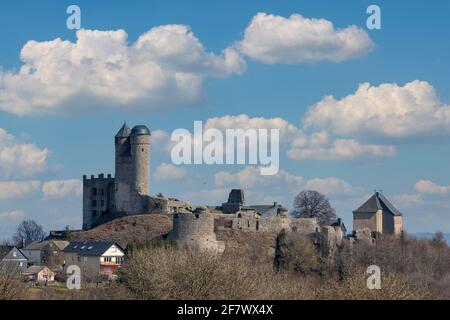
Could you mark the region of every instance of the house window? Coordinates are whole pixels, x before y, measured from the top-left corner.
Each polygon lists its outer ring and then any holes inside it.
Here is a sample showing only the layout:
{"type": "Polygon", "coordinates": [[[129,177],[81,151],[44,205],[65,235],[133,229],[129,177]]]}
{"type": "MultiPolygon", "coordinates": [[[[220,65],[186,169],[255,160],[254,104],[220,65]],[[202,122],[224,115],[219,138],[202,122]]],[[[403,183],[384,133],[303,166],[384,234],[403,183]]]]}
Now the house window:
{"type": "Polygon", "coordinates": [[[93,188],[92,194],[95,196],[97,195],[97,188],[93,188]]]}
{"type": "Polygon", "coordinates": [[[97,217],[97,210],[93,210],[92,212],[92,216],[93,218],[97,217]]]}
{"type": "Polygon", "coordinates": [[[104,189],[101,189],[100,193],[102,197],[104,194],[104,189]]]}
{"type": "Polygon", "coordinates": [[[97,206],[97,200],[93,200],[92,202],[92,206],[95,207],[97,206]]]}
{"type": "Polygon", "coordinates": [[[104,200],[101,200],[101,205],[103,208],[104,204],[104,200]]]}
{"type": "Polygon", "coordinates": [[[110,257],[104,257],[103,260],[105,262],[111,262],[112,260],[112,258],[110,257]]]}
{"type": "Polygon", "coordinates": [[[17,257],[17,252],[13,252],[13,257],[17,257]]]}

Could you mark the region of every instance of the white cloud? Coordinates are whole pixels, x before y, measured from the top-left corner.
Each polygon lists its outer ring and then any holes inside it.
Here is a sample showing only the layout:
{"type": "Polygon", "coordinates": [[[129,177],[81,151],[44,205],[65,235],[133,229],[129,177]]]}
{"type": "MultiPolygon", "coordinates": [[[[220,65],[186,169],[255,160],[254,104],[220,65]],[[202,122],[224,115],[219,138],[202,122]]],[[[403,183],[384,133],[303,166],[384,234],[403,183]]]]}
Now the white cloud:
{"type": "Polygon", "coordinates": [[[20,142],[12,135],[6,132],[4,129],[0,128],[0,177],[6,178],[15,177],[29,177],[44,172],[46,168],[47,160],[50,151],[46,148],[42,149],[33,144],[20,142]]]}
{"type": "Polygon", "coordinates": [[[228,188],[211,188],[209,189],[199,189],[188,191],[184,194],[184,198],[189,201],[194,205],[209,205],[213,206],[215,205],[219,205],[224,202],[226,202],[230,189],[228,188]]]}
{"type": "Polygon", "coordinates": [[[228,195],[231,189],[240,188],[244,189],[248,204],[271,204],[275,201],[290,208],[296,195],[303,190],[316,190],[325,194],[330,198],[332,204],[340,200],[354,198],[366,193],[363,189],[356,187],[345,181],[334,177],[308,179],[282,170],[276,175],[268,177],[260,175],[258,169],[253,167],[248,166],[234,173],[225,171],[217,172],[214,177],[214,184],[208,187],[200,186],[184,194],[183,198],[191,202],[195,205],[219,205],[227,200],[228,195]]]}
{"type": "Polygon", "coordinates": [[[305,128],[326,129],[334,134],[343,136],[380,137],[395,139],[417,137],[450,135],[450,106],[440,102],[434,87],[427,82],[416,80],[402,86],[387,83],[376,86],[372,86],[368,83],[361,84],[355,93],[338,100],[331,96],[327,96],[310,108],[303,120],[305,128]]]}
{"type": "Polygon", "coordinates": [[[305,181],[304,189],[312,190],[316,190],[328,195],[352,195],[359,194],[364,191],[362,188],[354,187],[347,182],[343,180],[335,178],[316,178],[310,179],[305,181]]]}
{"type": "Polygon", "coordinates": [[[396,151],[395,146],[388,146],[369,144],[362,144],[353,139],[336,139],[328,147],[312,146],[308,146],[297,148],[293,148],[288,151],[288,157],[297,160],[311,159],[322,160],[350,160],[355,159],[367,161],[374,160],[384,157],[390,157],[395,155],[396,151]]]}
{"type": "Polygon", "coordinates": [[[351,186],[348,182],[333,177],[325,178],[305,179],[304,177],[295,175],[281,169],[278,174],[271,176],[264,176],[260,175],[258,169],[253,167],[248,166],[236,173],[231,173],[223,171],[216,173],[214,181],[217,188],[232,188],[257,189],[278,190],[282,190],[282,194],[295,194],[306,189],[313,189],[327,194],[340,195],[348,195],[360,193],[362,189],[351,186]]]}
{"type": "Polygon", "coordinates": [[[439,195],[446,195],[450,193],[450,186],[447,186],[439,185],[429,180],[419,180],[415,185],[415,190],[420,193],[424,194],[439,195]]]}
{"type": "Polygon", "coordinates": [[[19,115],[46,114],[55,114],[87,110],[118,109],[151,110],[161,106],[188,105],[198,102],[202,97],[202,79],[207,76],[222,77],[237,73],[242,73],[246,67],[244,61],[235,49],[227,48],[219,55],[209,53],[186,25],[163,25],[152,29],[140,36],[136,42],[128,45],[126,32],[122,30],[112,31],[78,30],[76,43],[59,39],[44,42],[28,41],[22,49],[21,56],[23,64],[18,72],[0,72],[0,109],[19,115]]]}
{"type": "Polygon", "coordinates": [[[154,175],[156,180],[163,181],[171,181],[183,179],[187,174],[187,171],[183,168],[176,166],[172,164],[162,163],[164,164],[159,165],[156,170],[154,175]]]}
{"type": "Polygon", "coordinates": [[[1,200],[5,199],[20,198],[27,196],[32,193],[37,191],[41,185],[41,181],[0,181],[0,198],[1,200]]]}
{"type": "Polygon", "coordinates": [[[80,197],[82,194],[82,181],[78,179],[72,179],[68,180],[54,180],[46,182],[42,185],[42,192],[45,199],[65,198],[72,196],[80,197]]]}
{"type": "Polygon", "coordinates": [[[398,194],[400,195],[396,195],[392,196],[392,200],[394,203],[398,203],[400,206],[405,207],[412,207],[417,205],[421,205],[425,202],[420,194],[398,194]]]}
{"type": "Polygon", "coordinates": [[[218,129],[224,132],[227,128],[234,129],[269,129],[280,129],[280,137],[286,139],[291,140],[301,134],[300,129],[283,119],[278,117],[274,118],[254,117],[252,118],[245,114],[241,114],[236,116],[229,115],[218,117],[209,118],[204,125],[204,130],[212,128],[218,129]]]}
{"type": "Polygon", "coordinates": [[[252,20],[245,31],[243,40],[237,44],[240,50],[249,57],[267,63],[288,63],[292,64],[305,62],[325,60],[336,62],[347,60],[364,54],[370,51],[374,45],[366,31],[354,25],[341,29],[336,29],[330,21],[323,19],[310,19],[294,13],[288,18],[259,12],[252,20]]]}
{"type": "Polygon", "coordinates": [[[166,132],[162,130],[156,130],[152,132],[151,143],[152,141],[151,146],[155,148],[156,149],[158,153],[163,152],[170,155],[172,147],[177,143],[172,141],[170,135],[166,132]]]}
{"type": "MultiPolygon", "coordinates": [[[[204,132],[209,129],[218,129],[225,135],[226,129],[265,129],[269,130],[274,129],[278,129],[280,134],[280,148],[287,148],[287,154],[290,159],[299,160],[309,159],[324,160],[344,160],[373,161],[385,157],[390,157],[396,154],[395,146],[391,145],[363,144],[354,139],[340,139],[335,137],[324,130],[308,134],[298,127],[284,119],[278,117],[274,118],[254,117],[250,117],[245,114],[235,115],[227,115],[220,117],[215,117],[207,119],[203,128],[204,132]]],[[[159,129],[152,137],[153,144],[158,150],[162,150],[170,154],[170,150],[174,143],[170,141],[170,135],[159,129]]],[[[246,146],[238,145],[237,147],[242,148],[246,146]]]]}
{"type": "Polygon", "coordinates": [[[25,212],[21,211],[12,211],[10,212],[0,212],[0,221],[7,222],[15,221],[23,219],[25,216],[25,212]]]}
{"type": "Polygon", "coordinates": [[[324,130],[308,134],[298,127],[281,118],[268,118],[258,117],[252,118],[245,114],[234,116],[227,115],[227,116],[211,118],[207,120],[204,129],[215,128],[224,132],[226,128],[240,128],[245,130],[250,128],[265,129],[280,129],[280,145],[288,148],[287,154],[289,158],[297,160],[311,159],[322,160],[352,160],[367,161],[395,155],[396,151],[394,146],[387,146],[372,144],[362,144],[354,139],[337,139],[329,134],[324,130]]]}
{"type": "MultiPolygon", "coordinates": [[[[203,133],[209,129],[216,129],[221,131],[225,138],[225,133],[226,129],[241,129],[245,130],[250,129],[279,129],[280,137],[280,144],[286,145],[302,134],[301,130],[287,121],[281,118],[270,118],[256,117],[252,118],[245,114],[238,115],[227,115],[220,117],[215,117],[207,119],[203,124],[203,133]]],[[[165,151],[170,154],[172,147],[177,143],[170,140],[170,134],[169,134],[162,130],[156,130],[152,135],[152,145],[159,150],[165,151]]],[[[188,131],[193,129],[186,127],[188,131]]],[[[242,147],[240,144],[238,147],[242,147]]],[[[270,139],[270,134],[268,138],[270,139]]]]}

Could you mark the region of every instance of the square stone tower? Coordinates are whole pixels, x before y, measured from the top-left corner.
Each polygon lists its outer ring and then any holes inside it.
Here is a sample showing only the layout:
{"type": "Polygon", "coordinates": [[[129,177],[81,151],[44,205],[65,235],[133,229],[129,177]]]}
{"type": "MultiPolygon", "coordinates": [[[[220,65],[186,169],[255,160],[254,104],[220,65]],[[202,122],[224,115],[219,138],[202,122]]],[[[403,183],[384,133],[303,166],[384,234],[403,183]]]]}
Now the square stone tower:
{"type": "Polygon", "coordinates": [[[399,236],[403,233],[402,213],[393,205],[389,201],[381,192],[375,192],[373,196],[357,209],[353,211],[353,227],[354,231],[366,229],[376,233],[399,236]]]}

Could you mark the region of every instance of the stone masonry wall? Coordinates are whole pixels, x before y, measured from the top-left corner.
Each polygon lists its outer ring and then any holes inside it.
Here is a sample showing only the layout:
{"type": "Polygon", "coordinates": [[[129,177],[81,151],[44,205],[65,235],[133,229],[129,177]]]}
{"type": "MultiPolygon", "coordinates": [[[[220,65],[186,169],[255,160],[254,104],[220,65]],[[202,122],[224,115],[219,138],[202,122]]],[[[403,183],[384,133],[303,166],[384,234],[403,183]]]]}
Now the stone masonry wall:
{"type": "Polygon", "coordinates": [[[91,229],[102,216],[103,215],[108,214],[114,211],[115,194],[114,189],[114,178],[109,174],[106,178],[102,173],[97,177],[92,176],[89,178],[83,175],[83,230],[91,229]]]}
{"type": "Polygon", "coordinates": [[[187,212],[183,213],[173,213],[173,230],[169,235],[169,239],[173,239],[181,244],[196,247],[202,250],[211,250],[221,252],[224,250],[224,244],[216,240],[216,236],[214,232],[214,215],[208,212],[197,213],[187,212]]]}

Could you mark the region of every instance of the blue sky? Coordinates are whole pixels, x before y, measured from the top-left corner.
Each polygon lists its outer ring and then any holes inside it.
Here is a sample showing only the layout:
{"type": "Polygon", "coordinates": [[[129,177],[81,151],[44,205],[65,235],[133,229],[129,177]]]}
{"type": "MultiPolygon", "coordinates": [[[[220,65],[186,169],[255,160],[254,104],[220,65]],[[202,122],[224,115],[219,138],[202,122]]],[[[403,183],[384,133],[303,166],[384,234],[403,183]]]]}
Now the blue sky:
{"type": "MultiPolygon", "coordinates": [[[[81,200],[78,180],[85,174],[113,173],[113,136],[125,120],[130,124],[145,124],[155,133],[151,159],[151,194],[161,192],[197,203],[218,204],[226,199],[228,188],[246,187],[250,203],[280,201],[291,208],[294,194],[304,189],[315,188],[326,193],[339,214],[351,226],[351,211],[357,207],[376,189],[381,189],[404,214],[406,229],[412,232],[441,230],[450,233],[450,173],[448,169],[450,127],[450,60],[450,23],[447,16],[450,8],[448,1],[259,1],[151,1],[75,1],[18,1],[0,4],[0,131],[0,184],[0,239],[10,237],[21,218],[32,218],[43,224],[47,230],[68,225],[77,229],[81,224],[81,200]],[[130,47],[152,28],[154,37],[169,37],[163,49],[178,48],[170,39],[165,25],[189,26],[181,37],[202,44],[201,50],[190,44],[163,61],[155,60],[169,78],[177,68],[201,80],[191,99],[170,82],[164,83],[143,64],[137,70],[144,70],[138,77],[133,68],[127,76],[136,99],[128,99],[126,82],[117,87],[100,81],[96,92],[87,94],[82,80],[71,80],[71,76],[95,82],[89,68],[64,72],[69,55],[55,39],[69,40],[73,46],[77,40],[76,31],[66,29],[66,7],[76,3],[81,9],[82,28],[88,30],[115,31],[122,28],[126,34],[125,47],[130,47]],[[193,121],[217,118],[217,124],[227,117],[234,124],[240,114],[248,125],[263,117],[265,125],[272,125],[277,117],[295,128],[281,135],[281,175],[262,179],[246,166],[182,166],[169,171],[176,174],[165,176],[164,165],[170,169],[170,157],[166,151],[167,137],[175,128],[193,129],[193,121]],[[305,24],[292,24],[291,14],[301,15],[302,22],[321,23],[314,19],[324,19],[334,27],[308,41],[304,40],[308,33],[305,24]],[[382,30],[367,30],[366,10],[369,4],[379,4],[382,14],[382,30]],[[250,27],[255,18],[259,24],[272,23],[282,31],[279,44],[269,33],[250,27]],[[324,144],[309,142],[296,147],[293,139],[312,137],[316,133],[327,134],[324,144]],[[356,25],[357,33],[349,33],[352,42],[340,43],[338,32],[356,25]],[[228,65],[222,51],[229,48],[239,57],[228,65]],[[22,75],[19,70],[28,63],[37,69],[34,75],[22,75]],[[62,49],[53,55],[46,54],[45,41],[62,49]],[[356,91],[362,83],[369,83],[370,91],[356,91]],[[162,86],[160,91],[146,87],[146,82],[162,86]],[[302,52],[313,52],[314,59],[301,58],[302,52]],[[260,46],[269,46],[269,52],[258,54],[260,46]],[[334,146],[341,139],[345,154],[334,146]],[[67,85],[60,74],[65,74],[74,86],[67,85]],[[36,77],[46,79],[45,85],[37,84],[36,77]],[[24,51],[27,61],[22,61],[20,54],[25,45],[24,51]],[[314,41],[323,36],[325,44],[314,41]],[[293,148],[300,152],[287,156],[293,148]],[[334,96],[330,102],[324,96],[334,96]],[[196,56],[198,60],[183,59],[196,56]],[[350,48],[352,43],[361,47],[350,48]]],[[[121,59],[107,38],[104,43],[98,39],[85,44],[76,54],[94,55],[92,59],[121,59]]]]}

